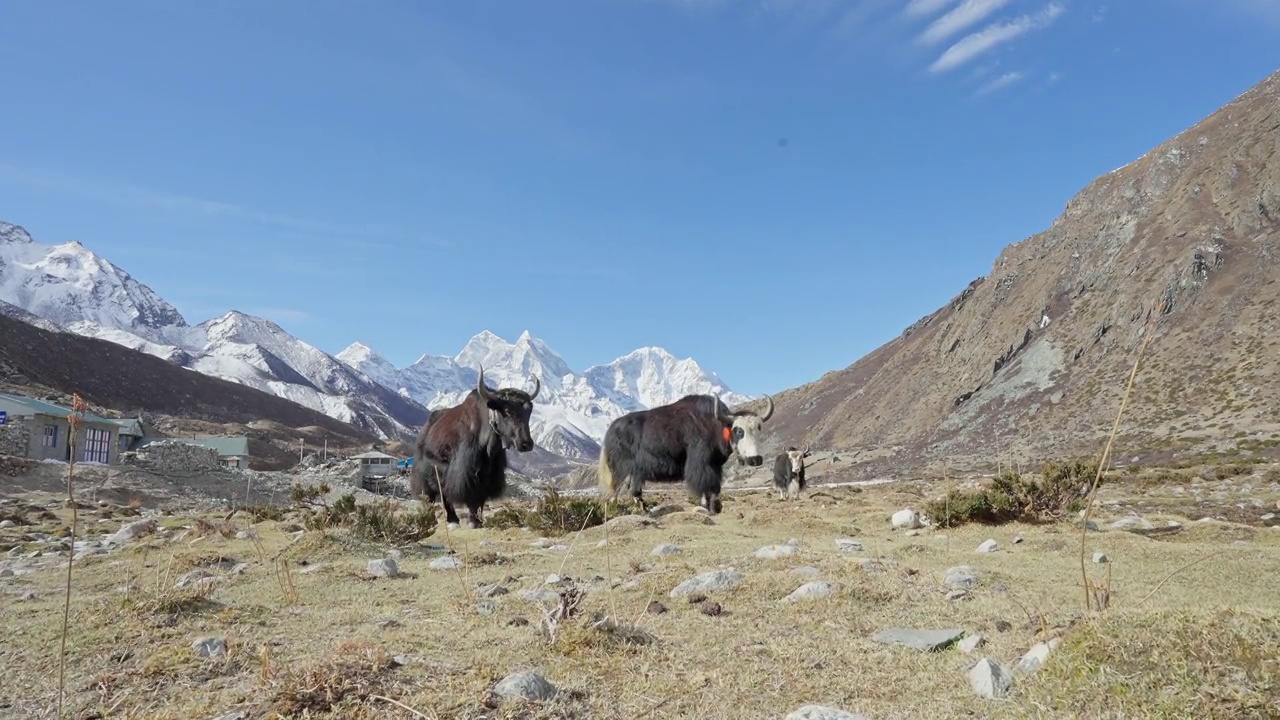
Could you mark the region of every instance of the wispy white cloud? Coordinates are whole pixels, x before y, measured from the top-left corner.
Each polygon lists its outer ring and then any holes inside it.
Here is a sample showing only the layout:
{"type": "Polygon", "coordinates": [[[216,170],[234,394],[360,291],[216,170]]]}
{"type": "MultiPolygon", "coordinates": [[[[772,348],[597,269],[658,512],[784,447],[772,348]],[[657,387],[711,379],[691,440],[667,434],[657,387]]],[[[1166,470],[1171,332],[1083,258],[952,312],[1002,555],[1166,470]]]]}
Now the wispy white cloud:
{"type": "Polygon", "coordinates": [[[918,37],[918,42],[928,45],[933,45],[981,21],[1007,5],[1010,0],[963,0],[960,5],[933,21],[918,37]]]}
{"type": "Polygon", "coordinates": [[[147,189],[123,183],[112,183],[69,177],[0,163],[0,181],[33,188],[78,195],[115,205],[165,211],[195,216],[228,218],[310,236],[319,235],[336,238],[342,243],[358,246],[398,239],[446,247],[448,243],[406,236],[390,228],[379,225],[352,226],[315,221],[286,214],[264,211],[236,204],[147,189]]]}
{"type": "Polygon", "coordinates": [[[904,10],[904,13],[912,17],[921,17],[933,14],[954,3],[956,0],[911,0],[904,10]]]}
{"type": "Polygon", "coordinates": [[[1019,71],[1015,71],[1005,73],[985,83],[976,90],[973,95],[975,97],[981,97],[995,92],[1008,87],[1022,80],[1026,77],[1026,73],[1019,71]]]}
{"type": "Polygon", "coordinates": [[[305,311],[293,308],[277,307],[255,307],[247,310],[248,313],[259,317],[263,317],[278,323],[289,322],[305,322],[312,319],[312,315],[305,311]]]}
{"type": "Polygon", "coordinates": [[[943,73],[965,64],[998,46],[1011,41],[1033,30],[1049,27],[1065,10],[1060,3],[1052,2],[1040,12],[1034,15],[1027,14],[1006,22],[994,23],[979,31],[966,36],[951,46],[929,66],[930,73],[943,73]]]}

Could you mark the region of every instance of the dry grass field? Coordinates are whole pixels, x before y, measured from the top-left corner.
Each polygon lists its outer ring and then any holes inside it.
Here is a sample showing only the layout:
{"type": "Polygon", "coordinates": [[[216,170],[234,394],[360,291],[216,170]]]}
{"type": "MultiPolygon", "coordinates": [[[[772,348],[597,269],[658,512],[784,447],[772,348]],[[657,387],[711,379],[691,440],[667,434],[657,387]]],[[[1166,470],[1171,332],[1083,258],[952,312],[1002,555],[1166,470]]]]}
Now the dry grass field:
{"type": "MultiPolygon", "coordinates": [[[[621,516],[603,525],[545,539],[526,529],[438,530],[427,540],[397,549],[358,539],[348,530],[301,530],[296,511],[272,521],[246,515],[159,515],[160,531],[75,562],[66,654],[67,718],[780,718],[805,705],[827,706],[875,718],[1280,718],[1280,531],[1259,520],[1280,498],[1275,471],[1259,464],[1236,471],[1130,472],[1104,487],[1096,517],[1101,530],[1086,533],[1087,571],[1111,589],[1105,613],[1084,611],[1079,522],[907,531],[890,527],[891,513],[942,493],[941,483],[903,482],[864,488],[811,488],[803,500],[788,503],[762,492],[734,494],[714,520],[693,510],[676,494],[662,517],[621,516]],[[1030,647],[1060,637],[1040,669],[1017,676],[1007,698],[978,698],[966,673],[984,657],[1011,669],[1030,647]],[[933,653],[875,642],[871,635],[887,628],[956,629],[985,642],[967,655],[957,644],[933,653]],[[533,668],[558,688],[553,698],[531,702],[500,697],[493,689],[506,675],[533,668]],[[690,576],[729,567],[742,576],[735,587],[707,591],[701,603],[669,593],[690,576]],[[1156,527],[1180,522],[1178,531],[1145,535],[1110,528],[1131,506],[1156,527]],[[963,564],[978,580],[963,597],[949,599],[944,573],[963,564]],[[783,601],[797,587],[816,580],[831,583],[831,594],[796,602],[783,601]],[[396,577],[371,577],[368,561],[396,557],[396,577]],[[756,557],[761,547],[792,543],[796,553],[773,559],[756,557]],[[201,658],[192,642],[218,637],[226,650],[201,658]],[[462,569],[436,569],[430,564],[451,554],[462,569]],[[570,611],[548,631],[547,614],[564,605],[570,611]],[[1194,515],[1230,516],[1250,522],[1192,521],[1194,515]],[[999,544],[995,553],[974,552],[988,538],[999,544]],[[837,539],[855,539],[862,549],[838,547],[837,539]],[[653,554],[661,543],[680,548],[673,554],[653,554]],[[1093,552],[1106,553],[1110,563],[1093,563],[1093,552]]],[[[0,508],[15,524],[0,531],[14,574],[1,578],[0,716],[18,718],[54,718],[66,561],[30,572],[41,532],[59,535],[70,511],[12,504],[0,508]]],[[[113,532],[136,519],[90,506],[80,510],[80,535],[113,532]]]]}

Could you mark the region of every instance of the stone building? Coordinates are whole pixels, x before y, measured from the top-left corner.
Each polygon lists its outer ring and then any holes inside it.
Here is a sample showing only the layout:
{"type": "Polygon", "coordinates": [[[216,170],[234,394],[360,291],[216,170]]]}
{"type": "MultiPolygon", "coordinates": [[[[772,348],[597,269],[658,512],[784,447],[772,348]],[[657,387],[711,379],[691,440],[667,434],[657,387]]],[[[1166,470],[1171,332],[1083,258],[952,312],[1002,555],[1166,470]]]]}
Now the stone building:
{"type": "MultiPolygon", "coordinates": [[[[40,460],[69,461],[71,456],[71,445],[69,441],[71,409],[33,398],[0,393],[0,453],[40,460]]],[[[120,425],[117,421],[86,412],[83,416],[75,444],[77,462],[112,464],[118,462],[120,425]]]]}

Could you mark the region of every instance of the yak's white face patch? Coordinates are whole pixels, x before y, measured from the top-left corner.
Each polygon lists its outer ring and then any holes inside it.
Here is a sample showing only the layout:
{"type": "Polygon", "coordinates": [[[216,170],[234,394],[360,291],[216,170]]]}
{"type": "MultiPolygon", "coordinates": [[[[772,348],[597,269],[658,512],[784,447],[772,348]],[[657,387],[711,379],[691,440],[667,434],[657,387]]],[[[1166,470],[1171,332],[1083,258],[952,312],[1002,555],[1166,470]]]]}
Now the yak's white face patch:
{"type": "Polygon", "coordinates": [[[803,451],[798,450],[794,451],[788,450],[787,454],[790,464],[791,473],[798,473],[804,468],[803,455],[803,451]]]}
{"type": "Polygon", "coordinates": [[[734,418],[732,429],[733,444],[735,452],[743,459],[761,457],[759,435],[763,424],[758,416],[750,415],[742,415],[734,418]]]}

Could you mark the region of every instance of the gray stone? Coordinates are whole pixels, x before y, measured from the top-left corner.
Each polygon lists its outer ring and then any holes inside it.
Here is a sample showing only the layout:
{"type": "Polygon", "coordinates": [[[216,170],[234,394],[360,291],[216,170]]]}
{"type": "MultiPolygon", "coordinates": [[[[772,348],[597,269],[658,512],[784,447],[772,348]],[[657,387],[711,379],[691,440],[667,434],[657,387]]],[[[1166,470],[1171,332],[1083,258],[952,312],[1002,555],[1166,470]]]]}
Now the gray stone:
{"type": "Polygon", "coordinates": [[[555,542],[546,538],[538,538],[531,542],[530,546],[535,548],[546,549],[555,544],[555,542]]]}
{"type": "Polygon", "coordinates": [[[560,543],[558,544],[554,544],[546,548],[548,551],[555,552],[567,552],[572,548],[567,544],[560,543]]]}
{"type": "Polygon", "coordinates": [[[1028,651],[1018,662],[1014,669],[1016,674],[1031,674],[1040,668],[1048,658],[1052,651],[1062,642],[1056,638],[1046,642],[1038,643],[1031,647],[1028,651]]]}
{"type": "Polygon", "coordinates": [[[976,549],[976,553],[991,553],[996,551],[999,547],[995,539],[988,539],[980,544],[976,549]]]}
{"type": "Polygon", "coordinates": [[[543,589],[527,589],[520,590],[517,594],[521,599],[530,602],[556,602],[559,598],[559,593],[551,590],[543,589]]]}
{"type": "Polygon", "coordinates": [[[515,700],[538,701],[554,698],[558,691],[555,686],[534,670],[528,669],[512,673],[497,683],[494,688],[494,694],[505,700],[515,700]]]}
{"type": "Polygon", "coordinates": [[[446,570],[455,570],[463,567],[463,561],[458,557],[450,555],[434,559],[428,563],[428,567],[433,570],[443,571],[446,570]]]}
{"type": "Polygon", "coordinates": [[[7,529],[15,527],[16,523],[10,519],[6,519],[0,522],[0,528],[7,529]]]}
{"type": "Polygon", "coordinates": [[[1109,559],[1107,555],[1101,552],[1094,552],[1092,555],[1092,562],[1096,564],[1104,564],[1109,562],[1109,559]]]}
{"type": "Polygon", "coordinates": [[[797,548],[789,544],[778,545],[769,545],[759,548],[755,553],[755,557],[761,559],[776,559],[793,555],[797,552],[797,548]]]}
{"type": "Polygon", "coordinates": [[[965,637],[958,642],[957,646],[960,651],[965,654],[970,654],[974,652],[985,645],[985,637],[981,634],[974,634],[965,637]]]}
{"type": "Polygon", "coordinates": [[[500,584],[492,584],[488,585],[482,585],[477,591],[477,595],[487,598],[496,597],[508,594],[509,590],[504,586],[500,584]]]}
{"type": "Polygon", "coordinates": [[[475,608],[477,612],[482,615],[492,615],[497,612],[498,607],[496,602],[491,599],[481,599],[476,604],[475,608]]]}
{"type": "Polygon", "coordinates": [[[669,596],[674,597],[686,596],[695,592],[709,592],[728,589],[740,584],[746,579],[744,575],[732,569],[722,569],[705,572],[683,581],[670,591],[669,596]]]}
{"type": "Polygon", "coordinates": [[[903,645],[924,652],[936,652],[946,648],[964,635],[964,631],[960,629],[943,629],[939,630],[921,629],[894,628],[879,631],[871,636],[871,640],[879,643],[903,645]]]}
{"type": "Polygon", "coordinates": [[[394,577],[398,575],[398,568],[394,559],[388,558],[369,560],[366,567],[369,574],[375,577],[394,577]]]}
{"type": "Polygon", "coordinates": [[[805,705],[785,715],[784,720],[867,720],[866,716],[831,707],[816,705],[805,705]]]}
{"type": "Polygon", "coordinates": [[[22,594],[19,599],[22,602],[28,602],[36,600],[37,596],[35,592],[31,591],[27,591],[22,594]]]}
{"type": "Polygon", "coordinates": [[[855,553],[863,551],[863,545],[861,542],[851,539],[845,538],[835,539],[835,544],[840,551],[845,552],[853,552],[855,553]]]}
{"type": "Polygon", "coordinates": [[[1125,530],[1129,531],[1138,530],[1150,530],[1156,527],[1154,524],[1144,518],[1135,515],[1131,515],[1117,520],[1109,524],[1109,529],[1114,530],[1125,530]]]}
{"type": "Polygon", "coordinates": [[[968,673],[968,678],[972,689],[980,697],[987,699],[1000,699],[1006,697],[1012,685],[1012,678],[1009,672],[999,665],[988,658],[982,658],[968,673]]]}
{"type": "Polygon", "coordinates": [[[895,512],[891,517],[891,527],[899,529],[916,529],[921,527],[919,515],[913,510],[908,508],[895,512]]]}
{"type": "Polygon", "coordinates": [[[651,508],[648,512],[649,518],[660,518],[672,514],[686,511],[684,507],[676,504],[662,504],[651,508]]]}
{"type": "Polygon", "coordinates": [[[1024,542],[1024,538],[1020,535],[1016,535],[1012,540],[1013,544],[1020,544],[1024,542]]]}
{"type": "Polygon", "coordinates": [[[796,602],[821,598],[831,595],[834,591],[835,587],[832,583],[824,581],[814,581],[802,585],[783,599],[787,602],[796,602]]]}
{"type": "Polygon", "coordinates": [[[225,641],[222,638],[209,636],[200,638],[192,642],[191,648],[199,657],[208,658],[224,656],[227,649],[225,641]]]}
{"type": "Polygon", "coordinates": [[[202,568],[197,568],[186,573],[179,577],[175,584],[175,588],[185,588],[199,583],[203,583],[215,581],[216,579],[209,571],[202,568]]]}
{"type": "Polygon", "coordinates": [[[944,584],[953,588],[971,588],[977,585],[977,574],[973,567],[961,565],[952,567],[945,571],[943,579],[944,584]]]}
{"type": "Polygon", "coordinates": [[[130,523],[122,527],[109,537],[106,541],[114,544],[123,544],[155,532],[158,526],[157,522],[153,519],[142,519],[130,523]]]}
{"type": "Polygon", "coordinates": [[[681,548],[671,544],[662,543],[654,547],[650,554],[654,556],[665,556],[679,554],[682,552],[681,548]]]}

